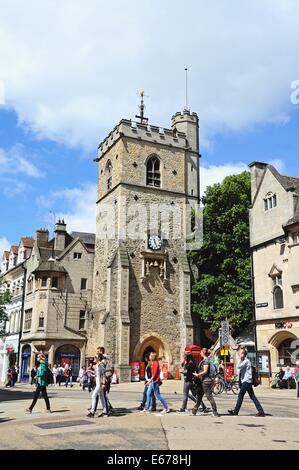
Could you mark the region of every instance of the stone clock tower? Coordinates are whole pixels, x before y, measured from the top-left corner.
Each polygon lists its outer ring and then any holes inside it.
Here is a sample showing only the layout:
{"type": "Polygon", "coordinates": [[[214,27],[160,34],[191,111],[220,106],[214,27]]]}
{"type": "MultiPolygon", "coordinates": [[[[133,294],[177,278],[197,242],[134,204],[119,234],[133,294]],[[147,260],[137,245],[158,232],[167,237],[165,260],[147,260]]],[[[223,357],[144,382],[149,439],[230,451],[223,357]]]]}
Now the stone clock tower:
{"type": "Polygon", "coordinates": [[[89,320],[87,355],[94,355],[96,347],[104,345],[107,353],[115,365],[120,381],[130,381],[130,362],[143,361],[145,355],[154,349],[168,365],[170,377],[174,375],[176,367],[180,366],[181,356],[186,344],[193,344],[193,324],[190,305],[191,275],[185,247],[187,206],[198,203],[199,195],[198,115],[187,110],[173,115],[171,129],[150,125],[143,114],[143,95],[137,122],[122,119],[99,146],[98,160],[99,168],[97,208],[97,233],[95,257],[93,305],[89,320]]]}

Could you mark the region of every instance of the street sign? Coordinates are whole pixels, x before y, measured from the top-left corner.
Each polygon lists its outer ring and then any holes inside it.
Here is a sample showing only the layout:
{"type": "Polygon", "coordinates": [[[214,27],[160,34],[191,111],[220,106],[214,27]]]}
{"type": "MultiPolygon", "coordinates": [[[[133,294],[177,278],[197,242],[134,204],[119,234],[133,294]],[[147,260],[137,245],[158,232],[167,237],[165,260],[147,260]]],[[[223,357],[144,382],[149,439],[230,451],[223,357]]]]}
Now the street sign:
{"type": "Polygon", "coordinates": [[[228,356],[229,354],[229,349],[221,349],[220,351],[220,355],[223,356],[228,356]]]}
{"type": "Polygon", "coordinates": [[[228,345],[229,343],[229,324],[227,321],[223,321],[222,320],[221,325],[220,342],[221,346],[228,345]]]}

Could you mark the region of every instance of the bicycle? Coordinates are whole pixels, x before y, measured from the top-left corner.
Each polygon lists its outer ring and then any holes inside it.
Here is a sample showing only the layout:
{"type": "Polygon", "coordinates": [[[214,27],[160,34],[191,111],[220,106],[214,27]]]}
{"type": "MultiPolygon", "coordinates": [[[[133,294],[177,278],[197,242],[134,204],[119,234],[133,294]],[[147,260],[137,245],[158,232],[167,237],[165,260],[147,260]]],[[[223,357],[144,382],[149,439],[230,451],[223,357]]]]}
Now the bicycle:
{"type": "Polygon", "coordinates": [[[223,391],[227,392],[232,391],[236,396],[239,392],[239,385],[238,381],[234,378],[234,379],[230,381],[225,379],[222,375],[217,374],[215,383],[214,383],[212,391],[214,395],[218,395],[224,392],[223,391]]]}

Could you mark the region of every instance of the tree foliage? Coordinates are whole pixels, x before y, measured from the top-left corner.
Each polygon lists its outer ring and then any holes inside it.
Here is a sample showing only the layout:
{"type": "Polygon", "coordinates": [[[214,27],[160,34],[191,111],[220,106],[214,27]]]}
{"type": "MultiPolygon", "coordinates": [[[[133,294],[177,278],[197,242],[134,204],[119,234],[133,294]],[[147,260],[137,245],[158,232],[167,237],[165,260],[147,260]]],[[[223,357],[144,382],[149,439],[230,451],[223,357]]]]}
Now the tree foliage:
{"type": "Polygon", "coordinates": [[[214,332],[219,328],[221,320],[228,319],[235,332],[247,324],[251,314],[252,299],[251,294],[251,272],[249,230],[250,182],[250,176],[248,172],[227,177],[221,184],[216,184],[208,188],[202,200],[204,207],[203,211],[204,223],[204,238],[202,248],[198,251],[191,254],[192,262],[198,267],[199,277],[192,290],[193,298],[193,311],[199,314],[202,320],[211,321],[211,328],[214,332]]]}

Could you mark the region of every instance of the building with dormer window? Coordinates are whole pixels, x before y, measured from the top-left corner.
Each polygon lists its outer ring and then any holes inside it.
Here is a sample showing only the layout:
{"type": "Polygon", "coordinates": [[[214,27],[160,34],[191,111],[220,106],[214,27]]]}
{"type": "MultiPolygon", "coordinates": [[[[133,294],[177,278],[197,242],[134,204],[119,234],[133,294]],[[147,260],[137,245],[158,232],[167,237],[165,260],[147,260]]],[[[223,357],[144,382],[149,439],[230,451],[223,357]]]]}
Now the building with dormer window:
{"type": "Polygon", "coordinates": [[[35,242],[30,256],[26,263],[26,280],[23,318],[22,319],[22,334],[20,343],[21,371],[21,381],[25,382],[29,380],[30,371],[35,363],[37,353],[43,351],[48,358],[49,364],[60,363],[71,364],[75,378],[78,374],[80,366],[85,364],[85,354],[87,339],[87,332],[91,303],[93,278],[95,235],[90,233],[76,232],[67,233],[65,221],[59,220],[55,226],[55,235],[53,239],[49,239],[49,232],[45,229],[37,229],[35,242]]]}
{"type": "Polygon", "coordinates": [[[250,165],[252,189],[252,206],[250,212],[251,249],[252,253],[257,348],[260,369],[266,377],[274,373],[282,366],[294,366],[299,357],[297,351],[299,344],[299,203],[299,178],[282,175],[271,165],[260,162],[255,162],[250,165]]]}
{"type": "Polygon", "coordinates": [[[25,262],[30,256],[34,241],[31,237],[22,237],[18,246],[13,245],[10,250],[3,253],[1,277],[1,288],[10,290],[11,297],[11,302],[5,306],[8,319],[5,326],[5,332],[3,348],[0,352],[0,365],[2,362],[2,367],[0,371],[0,381],[4,382],[7,377],[7,372],[8,368],[16,363],[18,358],[21,326],[21,322],[23,306],[24,283],[25,275],[25,262]]]}

